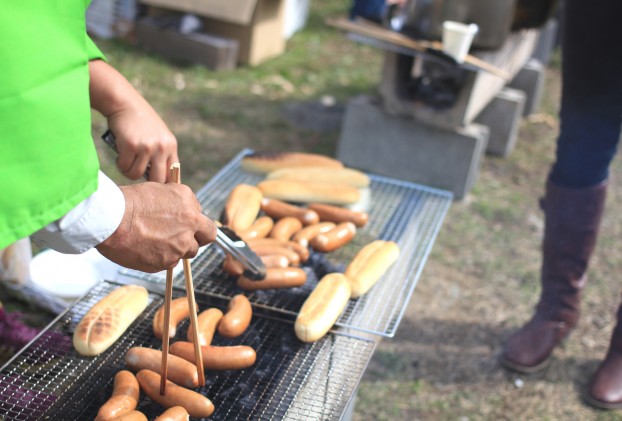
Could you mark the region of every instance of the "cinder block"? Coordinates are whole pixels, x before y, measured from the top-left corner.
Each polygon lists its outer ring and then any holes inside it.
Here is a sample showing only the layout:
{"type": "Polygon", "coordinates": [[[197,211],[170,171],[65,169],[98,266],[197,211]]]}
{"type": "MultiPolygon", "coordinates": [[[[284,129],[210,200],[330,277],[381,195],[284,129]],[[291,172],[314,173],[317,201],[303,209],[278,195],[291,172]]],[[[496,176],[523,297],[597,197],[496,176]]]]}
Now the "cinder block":
{"type": "Polygon", "coordinates": [[[385,113],[378,101],[366,96],[360,96],[349,100],[337,149],[337,157],[347,165],[374,173],[446,190],[453,192],[455,199],[462,199],[475,183],[483,154],[485,150],[489,132],[486,126],[473,124],[451,131],[424,125],[411,118],[392,116],[385,113]]]}
{"type": "Polygon", "coordinates": [[[528,116],[537,112],[539,107],[544,85],[544,66],[537,60],[532,58],[525,64],[508,86],[525,92],[526,96],[525,107],[524,105],[523,116],[528,116]]]}
{"type": "Polygon", "coordinates": [[[509,155],[513,149],[516,142],[519,127],[522,116],[526,98],[526,94],[522,91],[505,87],[489,104],[476,119],[475,122],[483,125],[489,127],[489,136],[486,151],[489,154],[505,157],[509,155]]]}
{"type": "Polygon", "coordinates": [[[162,28],[157,25],[155,18],[147,17],[136,22],[136,41],[138,45],[152,53],[160,55],[165,58],[186,63],[203,65],[212,70],[229,70],[236,69],[238,53],[238,41],[207,34],[198,33],[182,34],[172,29],[162,28]]]}
{"type": "Polygon", "coordinates": [[[544,67],[548,66],[552,52],[556,43],[559,25],[557,19],[551,18],[542,26],[535,48],[532,54],[532,58],[538,60],[544,67]]]}

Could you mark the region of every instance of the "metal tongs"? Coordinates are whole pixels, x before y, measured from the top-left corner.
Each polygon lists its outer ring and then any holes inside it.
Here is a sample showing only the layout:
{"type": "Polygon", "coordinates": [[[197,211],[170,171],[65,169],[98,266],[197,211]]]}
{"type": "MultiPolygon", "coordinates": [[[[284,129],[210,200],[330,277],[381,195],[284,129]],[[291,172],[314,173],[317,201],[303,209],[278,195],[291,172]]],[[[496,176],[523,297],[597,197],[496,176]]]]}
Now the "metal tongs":
{"type": "MultiPolygon", "coordinates": [[[[240,262],[244,269],[243,275],[249,279],[254,280],[263,280],[266,276],[266,267],[262,261],[234,231],[225,226],[217,224],[217,235],[215,241],[225,252],[229,254],[235,259],[240,262]]],[[[107,130],[102,136],[102,140],[113,150],[118,153],[115,136],[111,130],[107,130]]],[[[149,171],[148,167],[145,173],[145,178],[148,179],[149,171]]]]}

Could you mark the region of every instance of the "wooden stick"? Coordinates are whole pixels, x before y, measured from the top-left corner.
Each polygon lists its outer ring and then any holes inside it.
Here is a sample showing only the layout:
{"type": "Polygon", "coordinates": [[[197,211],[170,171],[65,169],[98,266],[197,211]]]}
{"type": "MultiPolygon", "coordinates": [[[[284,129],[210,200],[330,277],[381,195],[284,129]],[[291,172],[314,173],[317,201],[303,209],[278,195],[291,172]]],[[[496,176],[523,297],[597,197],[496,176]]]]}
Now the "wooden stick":
{"type": "MultiPolygon", "coordinates": [[[[205,383],[205,379],[204,368],[200,343],[200,338],[198,329],[197,310],[193,285],[193,281],[190,262],[189,259],[183,259],[183,267],[185,278],[185,284],[187,293],[190,316],[190,328],[193,333],[193,340],[199,385],[204,387],[205,383]]],[[[172,182],[181,183],[180,164],[178,163],[172,165],[172,182]]]]}
{"type": "Polygon", "coordinates": [[[164,321],[162,343],[162,353],[161,372],[160,395],[165,396],[165,391],[167,378],[168,368],[169,338],[170,314],[170,309],[172,298],[173,274],[173,269],[167,269],[166,274],[166,283],[164,307],[164,321]]]}
{"type": "MultiPolygon", "coordinates": [[[[337,28],[360,34],[366,36],[379,40],[391,43],[417,51],[424,52],[428,49],[442,50],[442,43],[438,42],[432,42],[421,40],[416,40],[399,33],[389,30],[381,26],[367,22],[363,20],[353,22],[343,17],[338,19],[328,19],[326,23],[337,28]]],[[[478,58],[471,55],[466,55],[465,62],[506,80],[511,78],[508,72],[478,58]]]]}

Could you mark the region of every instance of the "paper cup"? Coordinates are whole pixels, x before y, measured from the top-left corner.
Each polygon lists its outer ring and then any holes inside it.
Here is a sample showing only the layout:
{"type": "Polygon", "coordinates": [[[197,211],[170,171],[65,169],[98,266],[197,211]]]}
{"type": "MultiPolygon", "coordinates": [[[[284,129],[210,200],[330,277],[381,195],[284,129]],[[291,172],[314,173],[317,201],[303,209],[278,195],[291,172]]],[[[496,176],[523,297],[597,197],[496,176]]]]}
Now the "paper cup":
{"type": "Polygon", "coordinates": [[[443,21],[442,43],[444,52],[454,58],[458,63],[462,63],[467,55],[474,37],[478,30],[478,26],[475,24],[467,24],[451,21],[443,21]]]}

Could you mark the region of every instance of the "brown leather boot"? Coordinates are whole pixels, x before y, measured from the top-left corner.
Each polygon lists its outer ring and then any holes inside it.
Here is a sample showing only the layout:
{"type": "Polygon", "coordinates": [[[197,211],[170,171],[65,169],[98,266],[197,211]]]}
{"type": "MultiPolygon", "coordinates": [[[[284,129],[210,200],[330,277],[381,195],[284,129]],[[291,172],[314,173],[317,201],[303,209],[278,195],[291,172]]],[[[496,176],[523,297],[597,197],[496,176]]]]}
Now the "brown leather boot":
{"type": "Polygon", "coordinates": [[[500,363],[506,367],[522,373],[533,373],[542,369],[547,365],[553,350],[577,323],[580,313],[580,293],[586,282],[585,273],[594,248],[606,197],[607,181],[596,186],[583,189],[570,189],[557,186],[548,181],[542,205],[545,215],[545,230],[543,244],[543,261],[541,271],[541,296],[531,320],[519,330],[509,337],[500,357],[500,363]]]}
{"type": "Polygon", "coordinates": [[[622,409],[622,305],[618,308],[617,320],[617,324],[613,332],[608,352],[605,359],[600,365],[592,378],[586,399],[588,403],[597,407],[607,409],[622,409]]]}

